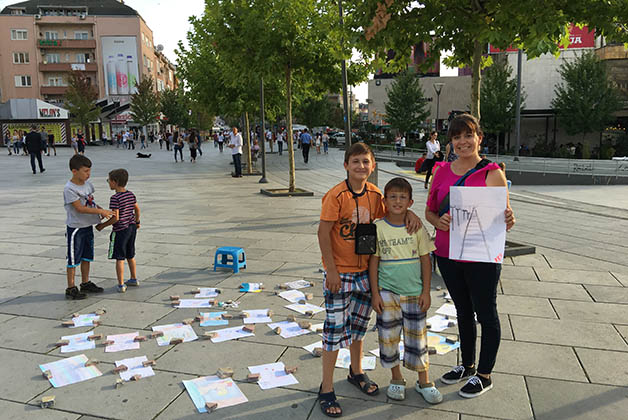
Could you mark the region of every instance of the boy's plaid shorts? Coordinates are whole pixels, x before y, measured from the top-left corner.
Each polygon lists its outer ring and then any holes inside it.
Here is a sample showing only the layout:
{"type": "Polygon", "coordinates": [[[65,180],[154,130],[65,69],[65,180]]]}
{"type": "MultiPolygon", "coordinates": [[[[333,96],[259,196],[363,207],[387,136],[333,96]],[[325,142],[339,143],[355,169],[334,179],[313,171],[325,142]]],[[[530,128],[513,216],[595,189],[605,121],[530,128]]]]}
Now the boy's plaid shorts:
{"type": "MultiPolygon", "coordinates": [[[[351,291],[342,291],[346,288],[342,287],[340,293],[332,293],[327,290],[324,291],[325,297],[326,316],[323,333],[323,350],[328,351],[334,351],[348,347],[355,341],[362,341],[367,330],[372,308],[371,303],[371,293],[355,288],[351,291]]],[[[350,282],[356,284],[363,284],[368,281],[368,271],[354,273],[340,273],[341,283],[350,282]]]]}
{"type": "Polygon", "coordinates": [[[382,313],[377,316],[377,322],[379,341],[381,365],[385,368],[390,368],[398,366],[400,357],[399,344],[403,328],[404,346],[403,366],[411,371],[424,372],[429,368],[429,364],[427,344],[426,313],[420,311],[419,296],[401,296],[387,290],[381,290],[380,293],[384,307],[382,313]]]}

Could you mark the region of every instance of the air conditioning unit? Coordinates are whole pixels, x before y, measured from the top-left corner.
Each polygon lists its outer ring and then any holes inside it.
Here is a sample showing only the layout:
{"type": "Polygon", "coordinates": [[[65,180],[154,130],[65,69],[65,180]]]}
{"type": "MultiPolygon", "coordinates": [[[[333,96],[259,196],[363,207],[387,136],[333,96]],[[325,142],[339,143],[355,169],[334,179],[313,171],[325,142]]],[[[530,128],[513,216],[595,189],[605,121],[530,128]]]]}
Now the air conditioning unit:
{"type": "Polygon", "coordinates": [[[79,16],[80,19],[82,20],[86,19],[86,13],[81,13],[79,16]]]}
{"type": "Polygon", "coordinates": [[[36,20],[40,20],[42,16],[40,15],[42,14],[35,14],[35,18],[36,20]]]}

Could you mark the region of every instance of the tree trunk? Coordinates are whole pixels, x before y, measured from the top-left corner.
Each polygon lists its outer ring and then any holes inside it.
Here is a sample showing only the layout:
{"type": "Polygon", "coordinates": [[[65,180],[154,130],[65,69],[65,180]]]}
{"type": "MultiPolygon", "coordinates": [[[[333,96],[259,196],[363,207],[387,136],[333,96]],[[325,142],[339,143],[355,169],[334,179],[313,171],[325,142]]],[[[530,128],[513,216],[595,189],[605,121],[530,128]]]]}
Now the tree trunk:
{"type": "Polygon", "coordinates": [[[288,148],[289,170],[289,192],[295,192],[295,168],[294,151],[292,127],[292,114],[291,91],[291,67],[289,63],[286,69],[286,108],[287,130],[286,137],[288,148]]]}
{"type": "Polygon", "coordinates": [[[251,148],[250,129],[248,113],[249,112],[245,112],[244,116],[245,116],[246,141],[245,142],[245,156],[247,164],[247,173],[252,174],[251,148]]]}
{"type": "Polygon", "coordinates": [[[474,41],[474,50],[472,62],[472,74],[471,97],[471,114],[480,120],[480,97],[481,75],[481,69],[482,53],[483,45],[478,41],[474,41]]]}

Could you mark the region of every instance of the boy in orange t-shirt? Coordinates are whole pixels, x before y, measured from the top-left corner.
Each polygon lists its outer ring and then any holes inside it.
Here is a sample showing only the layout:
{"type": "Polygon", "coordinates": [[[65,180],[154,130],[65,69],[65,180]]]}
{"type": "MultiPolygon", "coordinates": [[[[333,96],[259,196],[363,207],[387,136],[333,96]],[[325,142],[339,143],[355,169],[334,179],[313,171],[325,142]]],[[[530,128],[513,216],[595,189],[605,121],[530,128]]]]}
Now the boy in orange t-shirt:
{"type": "MultiPolygon", "coordinates": [[[[351,358],[348,381],[370,396],[378,394],[379,388],[363,371],[361,363],[363,350],[363,341],[372,312],[370,286],[368,274],[369,255],[358,255],[355,251],[355,228],[358,223],[370,223],[385,215],[383,196],[378,187],[366,181],[375,168],[375,158],[368,145],[360,142],[354,144],[345,152],[344,167],[347,171],[348,177],[328,191],[323,198],[318,234],[319,244],[325,269],[324,288],[326,315],[323,333],[323,376],[318,398],[322,412],[329,417],[339,417],[342,413],[333,390],[333,374],[339,349],[349,347],[351,358]]],[[[409,232],[416,232],[421,226],[420,220],[413,212],[408,212],[407,224],[409,232]]]]}

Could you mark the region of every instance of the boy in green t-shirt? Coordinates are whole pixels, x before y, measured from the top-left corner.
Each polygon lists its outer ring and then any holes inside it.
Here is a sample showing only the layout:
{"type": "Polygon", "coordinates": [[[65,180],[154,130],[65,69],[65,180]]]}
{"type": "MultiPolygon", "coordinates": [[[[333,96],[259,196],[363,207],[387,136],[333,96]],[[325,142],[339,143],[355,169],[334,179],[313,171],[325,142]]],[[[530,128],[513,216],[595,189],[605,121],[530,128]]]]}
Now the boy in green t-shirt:
{"type": "Polygon", "coordinates": [[[431,303],[430,293],[431,265],[429,254],[435,247],[423,227],[413,235],[407,233],[404,222],[408,209],[413,205],[411,185],[404,178],[394,178],[385,185],[384,201],[388,212],[385,217],[376,221],[377,231],[377,252],[369,259],[369,277],[372,294],[372,307],[376,311],[381,363],[384,368],[390,368],[392,372],[392,379],[387,391],[388,398],[399,400],[405,400],[405,380],[401,372],[399,345],[403,326],[404,346],[403,366],[418,373],[418,380],[414,388],[428,403],[435,404],[439,403],[444,399],[433,383],[429,381],[428,371],[429,367],[427,343],[426,313],[431,303]]]}

